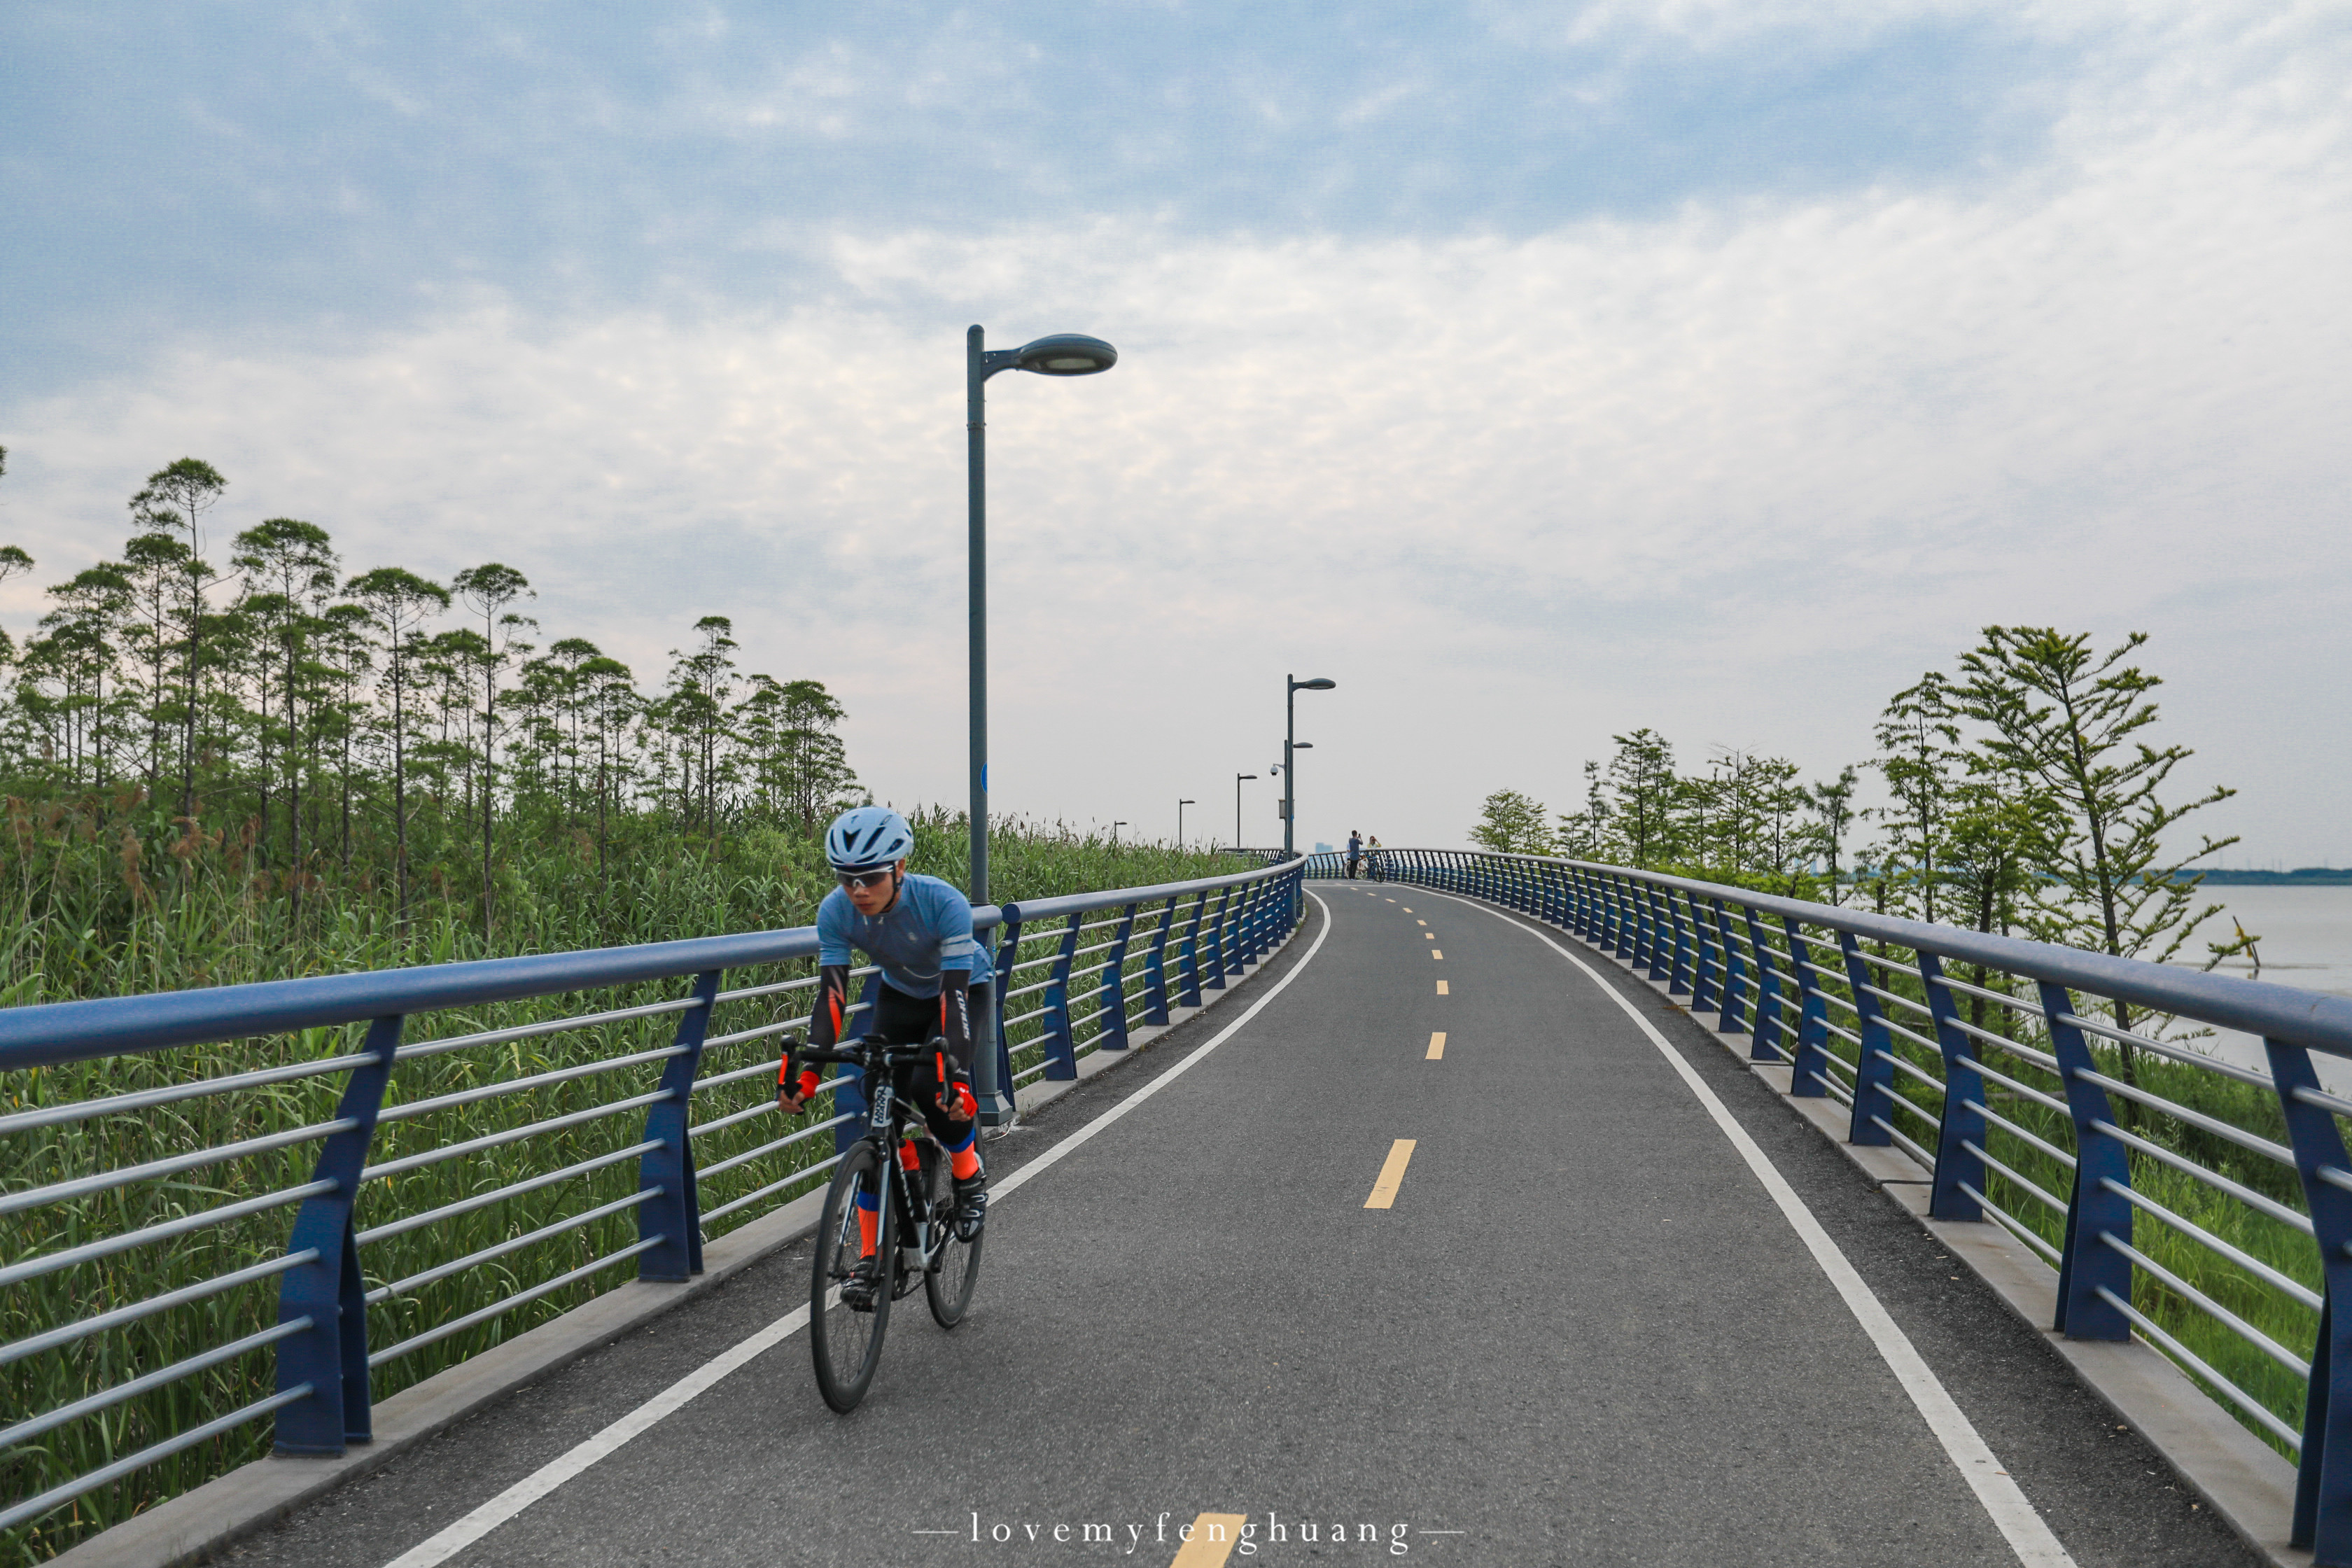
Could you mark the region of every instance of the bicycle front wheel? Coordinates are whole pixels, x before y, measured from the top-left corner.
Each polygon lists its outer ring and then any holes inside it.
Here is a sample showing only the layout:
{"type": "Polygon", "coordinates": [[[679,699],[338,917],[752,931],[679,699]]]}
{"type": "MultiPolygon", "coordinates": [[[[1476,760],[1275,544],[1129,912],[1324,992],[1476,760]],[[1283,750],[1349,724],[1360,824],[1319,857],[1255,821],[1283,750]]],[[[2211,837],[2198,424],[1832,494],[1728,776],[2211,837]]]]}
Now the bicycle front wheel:
{"type": "Polygon", "coordinates": [[[932,1212],[946,1228],[946,1235],[924,1279],[930,1313],[942,1328],[953,1329],[964,1317],[975,1286],[985,1230],[966,1242],[959,1238],[954,1229],[952,1177],[948,1159],[935,1143],[925,1146],[926,1189],[932,1212]]]}
{"type": "Polygon", "coordinates": [[[864,1140],[849,1148],[836,1168],[821,1213],[812,1274],[810,1335],[815,1378],[825,1403],[836,1413],[847,1414],[863,1400],[878,1365],[896,1281],[896,1227],[893,1205],[884,1187],[888,1165],[877,1143],[864,1140]],[[843,1292],[864,1256],[858,1215],[860,1195],[878,1204],[877,1268],[868,1301],[844,1300],[843,1292]]]}

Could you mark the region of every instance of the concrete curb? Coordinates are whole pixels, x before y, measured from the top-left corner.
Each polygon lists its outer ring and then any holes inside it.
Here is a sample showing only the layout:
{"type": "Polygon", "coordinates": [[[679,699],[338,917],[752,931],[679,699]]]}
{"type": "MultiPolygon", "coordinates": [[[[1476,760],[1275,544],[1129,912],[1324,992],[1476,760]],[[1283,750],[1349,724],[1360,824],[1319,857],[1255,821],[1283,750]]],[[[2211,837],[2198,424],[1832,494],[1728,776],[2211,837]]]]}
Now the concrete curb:
{"type": "MultiPolygon", "coordinates": [[[[1996,1222],[1965,1223],[1929,1219],[1925,1168],[1899,1148],[1851,1144],[1843,1108],[1824,1098],[1798,1098],[1790,1093],[1791,1067],[1748,1060],[1746,1035],[1720,1032],[1666,994],[1665,983],[1650,979],[1605,950],[1582,942],[1593,953],[1669,1002],[1767,1085],[1780,1101],[1822,1133],[1863,1173],[1979,1278],[2069,1365],[2085,1386],[2156,1449],[2178,1474],[2249,1545],[2278,1568],[2313,1568],[2313,1553],[2288,1544],[2296,1482],[2296,1468],[2201,1391],[2174,1363],[2145,1342],[2074,1341],[2047,1326],[2055,1320],[2057,1272],[1996,1222]]],[[[1583,939],[1484,900],[1482,904],[1547,933],[1583,939]]]]}
{"type": "MultiPolygon", "coordinates": [[[[385,1464],[401,1452],[709,1291],[814,1230],[825,1193],[821,1187],[705,1245],[703,1274],[683,1283],[627,1282],[561,1316],[388,1398],[373,1408],[374,1441],[333,1458],[270,1457],[255,1461],[108,1530],[51,1560],[61,1568],[185,1568],[269,1525],[306,1503],[385,1464]]],[[[1075,1079],[1034,1082],[1014,1092],[1018,1114],[1025,1118],[1084,1083],[1133,1059],[1236,993],[1290,947],[1309,924],[1312,910],[1283,942],[1196,1007],[1171,1008],[1171,1024],[1133,1029],[1129,1049],[1096,1049],[1079,1059],[1075,1079]]]]}

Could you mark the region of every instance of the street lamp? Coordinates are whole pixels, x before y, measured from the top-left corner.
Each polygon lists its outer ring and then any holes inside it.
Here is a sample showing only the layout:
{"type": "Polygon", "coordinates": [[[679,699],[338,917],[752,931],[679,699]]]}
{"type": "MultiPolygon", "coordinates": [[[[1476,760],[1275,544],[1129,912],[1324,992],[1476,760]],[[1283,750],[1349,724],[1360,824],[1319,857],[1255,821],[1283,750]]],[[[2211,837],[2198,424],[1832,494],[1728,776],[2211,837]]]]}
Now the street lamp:
{"type": "Polygon", "coordinates": [[[1327,678],[1316,678],[1302,681],[1286,675],[1286,746],[1284,762],[1285,798],[1283,810],[1285,858],[1288,858],[1294,852],[1295,816],[1295,750],[1304,749],[1295,742],[1295,693],[1300,689],[1327,690],[1336,688],[1336,682],[1327,678]]]}
{"type": "Polygon", "coordinates": [[[1117,837],[1118,829],[1121,826],[1129,825],[1125,820],[1121,819],[1114,822],[1111,826],[1111,840],[1114,847],[1118,844],[1117,837]]]}
{"type": "Polygon", "coordinates": [[[1183,847],[1183,809],[1186,805],[1198,803],[1194,800],[1180,798],[1178,802],[1178,821],[1177,849],[1181,853],[1183,847]]]}
{"type": "MultiPolygon", "coordinates": [[[[976,908],[989,903],[987,751],[984,385],[993,374],[1011,368],[1052,376],[1087,375],[1108,370],[1117,363],[1117,350],[1101,340],[1077,334],[1055,334],[1011,350],[986,351],[983,328],[975,323],[967,332],[967,364],[970,773],[970,900],[976,908]]],[[[993,1034],[993,1009],[982,1009],[989,1016],[974,1024],[976,1095],[982,1122],[992,1127],[1011,1121],[1015,1107],[1005,1086],[1000,1083],[993,1034]]],[[[988,962],[992,943],[983,937],[978,947],[982,959],[988,962]]]]}
{"type": "Polygon", "coordinates": [[[1255,780],[1259,775],[1237,773],[1235,776],[1236,782],[1236,829],[1234,843],[1236,848],[1240,847],[1244,842],[1242,833],[1242,800],[1241,783],[1246,780],[1255,780]]]}

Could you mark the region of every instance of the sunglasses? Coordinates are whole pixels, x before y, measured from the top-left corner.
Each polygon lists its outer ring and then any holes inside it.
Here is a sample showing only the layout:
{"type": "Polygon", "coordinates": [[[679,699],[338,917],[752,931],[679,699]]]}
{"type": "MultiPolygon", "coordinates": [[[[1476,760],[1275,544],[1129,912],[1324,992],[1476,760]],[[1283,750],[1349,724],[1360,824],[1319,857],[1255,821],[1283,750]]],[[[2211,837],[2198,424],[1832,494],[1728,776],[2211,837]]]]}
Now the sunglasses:
{"type": "Polygon", "coordinates": [[[878,869],[862,873],[838,873],[838,880],[845,889],[860,889],[882,884],[892,876],[892,868],[885,867],[878,869]]]}

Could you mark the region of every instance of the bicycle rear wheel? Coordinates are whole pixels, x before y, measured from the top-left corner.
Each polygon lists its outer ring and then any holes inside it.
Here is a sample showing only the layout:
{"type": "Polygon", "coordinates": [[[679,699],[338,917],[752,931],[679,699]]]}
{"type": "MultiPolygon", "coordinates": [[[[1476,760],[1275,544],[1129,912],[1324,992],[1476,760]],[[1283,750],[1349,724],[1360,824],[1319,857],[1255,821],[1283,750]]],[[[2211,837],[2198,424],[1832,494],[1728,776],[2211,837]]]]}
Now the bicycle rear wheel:
{"type": "Polygon", "coordinates": [[[856,1198],[860,1192],[882,1199],[885,1160],[876,1143],[862,1141],[850,1148],[837,1166],[821,1214],[812,1275],[810,1332],[814,1373],[821,1394],[832,1410],[845,1415],[858,1405],[868,1389],[879,1362],[896,1281],[896,1217],[889,1201],[880,1203],[876,1255],[880,1269],[871,1303],[862,1308],[844,1302],[840,1290],[863,1257],[856,1198]]]}
{"type": "Polygon", "coordinates": [[[962,1321],[974,1289],[985,1231],[967,1242],[959,1238],[954,1228],[952,1176],[950,1161],[935,1143],[924,1145],[925,1193],[934,1215],[943,1215],[947,1236],[924,1279],[930,1313],[942,1328],[951,1329],[962,1321]]]}

